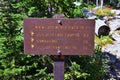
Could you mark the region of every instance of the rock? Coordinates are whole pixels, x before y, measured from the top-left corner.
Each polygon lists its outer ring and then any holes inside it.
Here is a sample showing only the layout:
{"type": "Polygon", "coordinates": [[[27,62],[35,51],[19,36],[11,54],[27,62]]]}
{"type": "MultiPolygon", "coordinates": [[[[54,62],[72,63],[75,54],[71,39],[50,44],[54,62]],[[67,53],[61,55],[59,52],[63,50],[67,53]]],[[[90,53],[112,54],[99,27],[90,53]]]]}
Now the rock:
{"type": "Polygon", "coordinates": [[[85,16],[89,19],[95,19],[97,16],[91,11],[85,9],[81,11],[84,13],[82,14],[87,15],[85,16]]]}
{"type": "Polygon", "coordinates": [[[113,38],[119,43],[120,43],[120,30],[117,30],[116,32],[115,30],[111,36],[113,38]]]}
{"type": "Polygon", "coordinates": [[[114,14],[119,15],[120,14],[120,10],[113,9],[112,11],[111,9],[111,13],[116,13],[114,14]]]}
{"type": "Polygon", "coordinates": [[[108,63],[110,63],[114,64],[116,61],[116,55],[111,54],[108,52],[104,52],[100,53],[103,58],[105,57],[108,61],[108,63]]]}
{"type": "Polygon", "coordinates": [[[119,28],[120,28],[120,18],[112,17],[114,18],[110,18],[106,21],[104,22],[110,27],[111,31],[111,35],[112,33],[113,32],[119,28]]]}
{"type": "Polygon", "coordinates": [[[119,42],[120,42],[120,18],[116,17],[115,17],[108,19],[106,22],[106,23],[110,28],[110,34],[112,38],[119,42]]]}
{"type": "Polygon", "coordinates": [[[116,57],[120,57],[120,43],[119,43],[115,41],[113,44],[110,44],[102,48],[103,53],[104,52],[108,52],[112,54],[118,56],[116,57]]]}

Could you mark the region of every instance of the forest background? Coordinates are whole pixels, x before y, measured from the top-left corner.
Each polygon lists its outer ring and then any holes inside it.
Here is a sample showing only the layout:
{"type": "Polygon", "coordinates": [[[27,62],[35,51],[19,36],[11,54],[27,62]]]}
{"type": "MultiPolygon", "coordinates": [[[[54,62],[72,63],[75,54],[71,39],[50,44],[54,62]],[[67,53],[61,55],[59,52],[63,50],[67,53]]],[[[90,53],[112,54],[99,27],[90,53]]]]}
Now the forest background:
{"type": "MultiPolygon", "coordinates": [[[[38,18],[50,18],[55,14],[63,14],[68,18],[74,18],[78,17],[85,18],[85,16],[82,12],[83,9],[90,9],[96,6],[94,2],[85,3],[80,0],[77,2],[82,2],[80,6],[78,6],[74,4],[74,0],[1,0],[0,3],[0,80],[53,80],[53,64],[54,62],[52,56],[44,55],[25,55],[24,52],[24,39],[23,20],[25,18],[31,17],[38,18]]],[[[105,75],[106,74],[108,70],[107,59],[100,54],[101,50],[101,47],[97,46],[95,46],[94,55],[90,56],[68,56],[65,61],[65,80],[100,80],[104,79],[105,75]]]]}

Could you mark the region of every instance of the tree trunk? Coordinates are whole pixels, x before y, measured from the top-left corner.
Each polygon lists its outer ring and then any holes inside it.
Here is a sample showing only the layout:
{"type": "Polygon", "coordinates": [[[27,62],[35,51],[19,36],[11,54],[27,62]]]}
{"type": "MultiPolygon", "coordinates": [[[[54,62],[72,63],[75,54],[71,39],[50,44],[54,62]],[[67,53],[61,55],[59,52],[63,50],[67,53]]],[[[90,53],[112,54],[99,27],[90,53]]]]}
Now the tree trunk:
{"type": "Polygon", "coordinates": [[[100,2],[101,10],[103,7],[103,0],[101,0],[100,2]]]}
{"type": "Polygon", "coordinates": [[[96,6],[98,6],[98,0],[96,0],[96,6]]]}

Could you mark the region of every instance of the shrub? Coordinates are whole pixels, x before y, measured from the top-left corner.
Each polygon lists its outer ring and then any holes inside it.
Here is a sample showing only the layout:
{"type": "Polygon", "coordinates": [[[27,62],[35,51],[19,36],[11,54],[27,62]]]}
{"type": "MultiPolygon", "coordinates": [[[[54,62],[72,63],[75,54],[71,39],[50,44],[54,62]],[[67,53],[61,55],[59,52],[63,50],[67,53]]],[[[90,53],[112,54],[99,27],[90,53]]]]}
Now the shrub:
{"type": "Polygon", "coordinates": [[[95,35],[95,44],[98,45],[102,46],[103,47],[109,44],[113,44],[113,39],[109,36],[101,36],[100,38],[95,35]]]}
{"type": "Polygon", "coordinates": [[[112,13],[110,8],[105,8],[103,9],[99,9],[96,11],[95,12],[96,15],[101,16],[109,16],[107,17],[115,15],[115,13],[112,13]]]}

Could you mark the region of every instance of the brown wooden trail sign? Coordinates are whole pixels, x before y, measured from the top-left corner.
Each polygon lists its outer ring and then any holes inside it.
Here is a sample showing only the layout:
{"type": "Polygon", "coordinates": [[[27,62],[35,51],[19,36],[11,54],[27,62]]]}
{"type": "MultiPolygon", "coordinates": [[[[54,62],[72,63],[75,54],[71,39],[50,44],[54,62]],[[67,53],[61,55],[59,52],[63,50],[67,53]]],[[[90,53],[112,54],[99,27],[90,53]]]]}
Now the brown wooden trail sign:
{"type": "Polygon", "coordinates": [[[55,60],[54,65],[54,80],[64,80],[64,62],[65,56],[63,55],[89,55],[93,54],[94,44],[94,36],[95,22],[94,20],[80,19],[72,19],[60,18],[63,16],[55,15],[57,19],[48,19],[32,18],[28,18],[24,19],[24,53],[29,54],[44,54],[53,55],[55,60]]]}
{"type": "Polygon", "coordinates": [[[93,54],[94,44],[94,36],[95,22],[94,20],[82,19],[74,19],[60,18],[54,19],[49,18],[45,19],[37,18],[28,18],[24,19],[24,53],[27,54],[39,54],[56,55],[61,55],[91,55],[93,54]]]}

